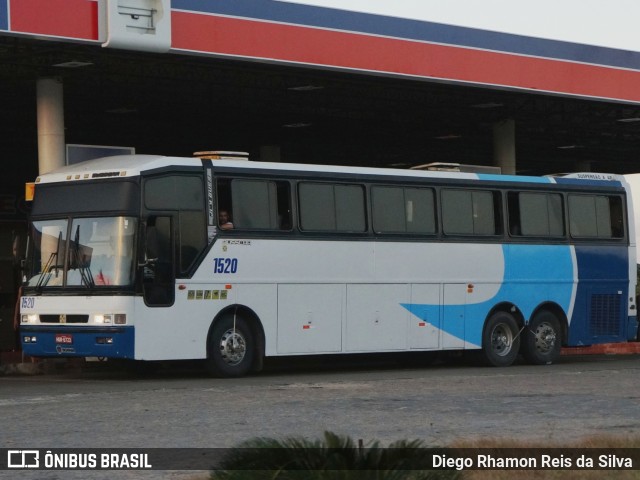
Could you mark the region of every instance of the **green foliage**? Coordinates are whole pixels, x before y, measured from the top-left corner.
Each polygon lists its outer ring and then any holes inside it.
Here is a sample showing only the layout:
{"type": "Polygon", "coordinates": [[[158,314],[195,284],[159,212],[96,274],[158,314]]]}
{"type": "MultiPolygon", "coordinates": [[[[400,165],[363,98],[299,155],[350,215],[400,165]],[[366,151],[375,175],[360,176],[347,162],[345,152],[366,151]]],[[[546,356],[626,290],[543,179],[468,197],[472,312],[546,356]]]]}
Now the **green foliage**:
{"type": "Polygon", "coordinates": [[[323,439],[314,441],[303,438],[292,437],[280,440],[269,438],[258,438],[247,441],[231,450],[211,476],[211,480],[291,480],[314,479],[359,480],[452,480],[460,478],[460,471],[431,471],[420,469],[424,465],[430,465],[430,459],[425,458],[425,447],[421,441],[402,440],[391,444],[386,448],[381,447],[377,441],[365,446],[358,446],[349,437],[337,435],[331,432],[325,432],[323,439]]]}

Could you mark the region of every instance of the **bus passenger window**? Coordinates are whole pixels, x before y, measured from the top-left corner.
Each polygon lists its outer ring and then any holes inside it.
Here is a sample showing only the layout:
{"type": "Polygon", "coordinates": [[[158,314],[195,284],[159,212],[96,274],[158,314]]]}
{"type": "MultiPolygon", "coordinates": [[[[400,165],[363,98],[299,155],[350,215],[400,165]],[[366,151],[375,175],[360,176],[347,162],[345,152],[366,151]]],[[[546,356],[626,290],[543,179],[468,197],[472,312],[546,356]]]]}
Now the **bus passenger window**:
{"type": "Polygon", "coordinates": [[[218,217],[216,221],[219,229],[224,230],[230,230],[229,225],[225,225],[229,222],[233,223],[233,212],[231,208],[231,180],[226,178],[219,178],[216,183],[218,217]],[[223,211],[227,216],[222,215],[223,211]]]}
{"type": "Polygon", "coordinates": [[[376,233],[405,233],[432,234],[436,233],[434,206],[434,194],[432,189],[424,188],[412,188],[389,186],[375,186],[371,188],[372,196],[373,226],[376,233]]]}
{"type": "Polygon", "coordinates": [[[499,192],[456,189],[444,189],[442,193],[443,226],[445,234],[454,235],[495,235],[501,233],[500,222],[500,201],[499,192]]]}
{"type": "Polygon", "coordinates": [[[624,234],[622,201],[619,197],[598,195],[582,195],[574,194],[569,196],[569,209],[570,229],[572,237],[600,239],[623,238],[624,234]]]}
{"type": "Polygon", "coordinates": [[[366,215],[363,186],[357,185],[340,185],[317,183],[305,183],[299,183],[299,193],[301,228],[306,231],[345,232],[366,232],[366,215]]]}
{"type": "Polygon", "coordinates": [[[218,225],[221,230],[239,229],[272,230],[288,230],[292,229],[290,190],[289,183],[284,181],[271,181],[255,179],[227,179],[223,178],[218,180],[217,184],[219,216],[218,225]]]}
{"type": "Polygon", "coordinates": [[[507,197],[507,206],[508,224],[509,234],[514,236],[518,236],[522,235],[522,231],[520,213],[519,201],[519,197],[517,193],[510,192],[507,197]]]}
{"type": "Polygon", "coordinates": [[[562,201],[562,196],[558,194],[546,193],[509,192],[508,197],[508,209],[510,234],[520,236],[559,237],[564,235],[564,225],[562,201]]]}
{"type": "Polygon", "coordinates": [[[237,179],[232,181],[232,202],[234,214],[234,225],[237,228],[254,229],[277,229],[277,202],[276,187],[274,182],[257,180],[239,180],[237,179]]]}
{"type": "Polygon", "coordinates": [[[624,219],[623,202],[621,197],[613,197],[608,197],[610,205],[611,230],[613,238],[623,238],[625,234],[624,219]]]}

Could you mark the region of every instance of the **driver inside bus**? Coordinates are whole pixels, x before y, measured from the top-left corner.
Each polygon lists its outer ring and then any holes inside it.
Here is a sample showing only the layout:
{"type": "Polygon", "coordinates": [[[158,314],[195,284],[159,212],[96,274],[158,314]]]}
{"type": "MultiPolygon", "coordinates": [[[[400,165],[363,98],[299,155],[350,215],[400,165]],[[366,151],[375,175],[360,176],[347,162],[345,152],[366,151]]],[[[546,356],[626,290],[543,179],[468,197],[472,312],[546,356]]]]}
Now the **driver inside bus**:
{"type": "Polygon", "coordinates": [[[222,230],[229,230],[234,228],[234,226],[231,220],[231,217],[228,211],[222,208],[219,212],[219,225],[222,230]]]}

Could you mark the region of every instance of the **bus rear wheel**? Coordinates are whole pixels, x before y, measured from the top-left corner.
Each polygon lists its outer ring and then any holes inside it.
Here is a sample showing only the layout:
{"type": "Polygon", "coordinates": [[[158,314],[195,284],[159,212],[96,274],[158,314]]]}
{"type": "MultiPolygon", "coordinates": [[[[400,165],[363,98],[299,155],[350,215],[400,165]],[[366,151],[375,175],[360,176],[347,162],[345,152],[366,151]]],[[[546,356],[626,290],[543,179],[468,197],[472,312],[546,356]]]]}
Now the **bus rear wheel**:
{"type": "Polygon", "coordinates": [[[252,366],[255,347],[252,331],[244,318],[237,316],[234,321],[234,315],[228,314],[216,321],[209,334],[208,345],[207,370],[213,375],[220,377],[238,377],[247,374],[252,366]]]}
{"type": "Polygon", "coordinates": [[[483,333],[483,356],[486,363],[491,366],[502,367],[511,365],[515,360],[518,354],[520,345],[520,339],[518,325],[514,317],[509,312],[495,312],[487,321],[483,333]]]}
{"type": "Polygon", "coordinates": [[[561,345],[561,334],[560,323],[557,318],[553,313],[547,311],[543,311],[536,314],[531,321],[525,331],[523,340],[522,349],[523,355],[528,362],[532,364],[539,365],[551,364],[557,360],[560,355],[561,345]]]}

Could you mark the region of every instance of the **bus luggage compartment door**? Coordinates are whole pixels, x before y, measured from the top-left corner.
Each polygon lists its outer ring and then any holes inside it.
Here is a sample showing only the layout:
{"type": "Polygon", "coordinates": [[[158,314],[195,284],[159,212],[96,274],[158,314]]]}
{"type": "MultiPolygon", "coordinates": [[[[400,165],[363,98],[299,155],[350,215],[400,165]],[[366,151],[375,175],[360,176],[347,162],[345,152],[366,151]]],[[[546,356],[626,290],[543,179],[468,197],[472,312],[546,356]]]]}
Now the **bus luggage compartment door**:
{"type": "Polygon", "coordinates": [[[411,349],[438,349],[440,342],[441,314],[441,284],[413,284],[411,287],[411,304],[408,309],[411,313],[409,325],[409,344],[411,349]]]}
{"type": "Polygon", "coordinates": [[[342,348],[342,325],[345,284],[308,284],[304,285],[288,284],[279,284],[278,289],[278,308],[277,353],[282,354],[315,353],[325,353],[340,352],[342,348]]]}
{"type": "Polygon", "coordinates": [[[442,338],[442,349],[462,349],[465,345],[465,312],[468,293],[468,284],[444,284],[444,291],[443,319],[442,338]]]}
{"type": "Polygon", "coordinates": [[[400,350],[406,350],[408,342],[407,336],[407,329],[409,313],[403,306],[410,299],[410,284],[356,284],[347,286],[347,314],[346,337],[346,351],[353,352],[370,352],[400,350]]]}

